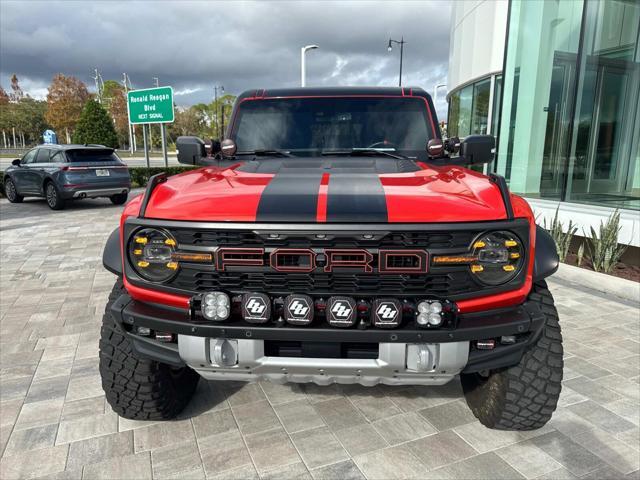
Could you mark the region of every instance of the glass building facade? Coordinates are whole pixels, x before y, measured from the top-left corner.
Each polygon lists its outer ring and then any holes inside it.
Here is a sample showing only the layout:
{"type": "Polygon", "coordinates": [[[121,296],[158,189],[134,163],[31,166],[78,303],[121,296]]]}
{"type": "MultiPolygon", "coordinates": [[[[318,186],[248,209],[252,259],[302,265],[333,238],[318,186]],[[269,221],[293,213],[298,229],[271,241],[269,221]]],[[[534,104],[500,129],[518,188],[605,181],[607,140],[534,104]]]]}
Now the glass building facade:
{"type": "Polygon", "coordinates": [[[491,134],[497,136],[498,154],[490,169],[506,177],[512,191],[527,197],[634,210],[640,209],[640,2],[633,0],[580,0],[542,1],[510,0],[503,72],[458,87],[449,94],[448,132],[450,136],[465,136],[471,134],[491,134]]]}

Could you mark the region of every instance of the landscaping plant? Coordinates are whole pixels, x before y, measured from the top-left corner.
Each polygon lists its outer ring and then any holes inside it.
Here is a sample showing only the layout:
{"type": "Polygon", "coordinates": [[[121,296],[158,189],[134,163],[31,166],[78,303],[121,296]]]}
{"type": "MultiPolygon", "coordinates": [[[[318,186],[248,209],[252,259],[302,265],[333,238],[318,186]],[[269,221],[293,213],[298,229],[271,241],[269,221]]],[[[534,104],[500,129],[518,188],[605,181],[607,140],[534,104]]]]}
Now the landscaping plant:
{"type": "Polygon", "coordinates": [[[549,232],[553,239],[561,262],[565,262],[572,239],[576,232],[578,227],[573,224],[572,220],[570,220],[565,233],[563,223],[558,219],[559,207],[558,205],[553,219],[548,228],[547,225],[546,219],[543,220],[543,228],[549,232]]]}
{"type": "Polygon", "coordinates": [[[577,266],[581,266],[582,262],[584,257],[585,245],[584,243],[581,243],[579,248],[577,252],[577,266]]]}
{"type": "MultiPolygon", "coordinates": [[[[587,257],[590,261],[594,270],[598,272],[610,273],[616,265],[625,251],[627,247],[618,243],[618,238],[621,227],[619,224],[620,218],[620,214],[617,210],[607,219],[606,223],[600,222],[599,233],[597,233],[593,227],[590,227],[590,233],[587,245],[587,257]]],[[[587,233],[583,231],[586,237],[587,233]]]]}

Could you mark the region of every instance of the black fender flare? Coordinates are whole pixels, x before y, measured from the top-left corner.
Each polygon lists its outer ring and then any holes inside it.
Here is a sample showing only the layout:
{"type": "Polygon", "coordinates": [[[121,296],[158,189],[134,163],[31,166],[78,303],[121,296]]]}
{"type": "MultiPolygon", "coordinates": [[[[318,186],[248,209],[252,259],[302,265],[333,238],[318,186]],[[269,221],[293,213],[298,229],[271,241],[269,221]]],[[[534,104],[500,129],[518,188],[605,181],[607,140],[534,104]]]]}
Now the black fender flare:
{"type": "Polygon", "coordinates": [[[539,281],[553,274],[558,270],[559,264],[559,258],[554,240],[548,232],[540,226],[536,225],[535,255],[533,277],[534,282],[539,281]]]}
{"type": "Polygon", "coordinates": [[[121,277],[122,277],[122,259],[120,241],[120,228],[118,227],[111,233],[106,242],[102,257],[103,265],[107,270],[121,277]]]}

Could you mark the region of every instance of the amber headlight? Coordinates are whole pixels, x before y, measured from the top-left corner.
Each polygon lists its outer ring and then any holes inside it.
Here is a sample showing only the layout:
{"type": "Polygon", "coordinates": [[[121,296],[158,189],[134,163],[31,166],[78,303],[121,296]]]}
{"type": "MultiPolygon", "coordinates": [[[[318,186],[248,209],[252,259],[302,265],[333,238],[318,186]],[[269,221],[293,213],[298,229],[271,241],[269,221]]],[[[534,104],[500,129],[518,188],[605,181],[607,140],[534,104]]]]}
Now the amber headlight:
{"type": "Polygon", "coordinates": [[[513,279],[521,269],[524,259],[522,243],[515,234],[508,231],[499,231],[487,233],[474,242],[472,255],[473,259],[470,265],[471,272],[483,283],[490,285],[497,285],[505,283],[513,279]]]}
{"type": "Polygon", "coordinates": [[[131,265],[138,275],[147,280],[154,282],[165,282],[174,276],[179,266],[173,259],[176,246],[176,241],[167,233],[161,230],[150,228],[145,228],[138,231],[131,237],[128,247],[128,254],[131,265]]]}

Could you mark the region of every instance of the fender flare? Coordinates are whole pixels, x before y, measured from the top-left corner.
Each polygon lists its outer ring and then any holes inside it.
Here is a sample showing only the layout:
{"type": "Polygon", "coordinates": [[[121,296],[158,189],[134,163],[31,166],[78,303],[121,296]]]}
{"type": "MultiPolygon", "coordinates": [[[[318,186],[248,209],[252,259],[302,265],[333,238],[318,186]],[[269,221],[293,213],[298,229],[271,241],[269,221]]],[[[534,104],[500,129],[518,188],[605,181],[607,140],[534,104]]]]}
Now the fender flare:
{"type": "Polygon", "coordinates": [[[548,232],[540,226],[536,225],[535,257],[534,262],[533,281],[537,282],[553,274],[558,270],[559,264],[559,258],[554,240],[548,232]]]}
{"type": "Polygon", "coordinates": [[[107,270],[121,277],[122,277],[122,259],[120,241],[120,228],[118,227],[111,233],[106,242],[102,257],[103,265],[107,270]]]}

